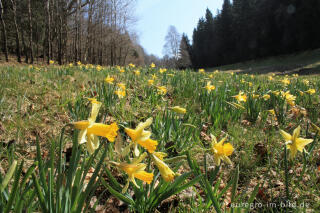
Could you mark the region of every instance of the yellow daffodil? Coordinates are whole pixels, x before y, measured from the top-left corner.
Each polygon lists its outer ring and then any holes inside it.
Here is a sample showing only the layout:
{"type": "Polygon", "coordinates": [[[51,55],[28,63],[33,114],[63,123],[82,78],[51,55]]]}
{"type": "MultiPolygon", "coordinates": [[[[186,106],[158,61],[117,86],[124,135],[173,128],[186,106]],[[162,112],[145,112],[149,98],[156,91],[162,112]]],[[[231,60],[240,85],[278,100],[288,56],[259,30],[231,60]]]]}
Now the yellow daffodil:
{"type": "Polygon", "coordinates": [[[147,156],[146,154],[148,153],[143,153],[141,156],[135,159],[130,163],[124,163],[126,162],[118,163],[113,162],[116,166],[125,172],[126,172],[128,176],[128,180],[126,185],[125,186],[122,191],[123,193],[127,191],[130,182],[132,182],[138,189],[139,187],[136,182],[135,179],[136,178],[145,182],[148,184],[149,184],[152,182],[153,178],[153,173],[149,173],[145,171],[145,169],[147,165],[140,162],[147,156]]]}
{"type": "Polygon", "coordinates": [[[267,110],[271,115],[275,116],[276,114],[274,109],[270,109],[272,110],[267,110]]]}
{"type": "Polygon", "coordinates": [[[309,85],[310,82],[308,81],[310,80],[304,79],[303,82],[305,85],[309,85]]]}
{"type": "Polygon", "coordinates": [[[167,90],[165,86],[159,86],[157,87],[158,93],[158,94],[163,95],[165,95],[167,92],[167,90]]]}
{"type": "Polygon", "coordinates": [[[159,71],[161,74],[166,72],[168,70],[164,68],[160,68],[159,71]]]}
{"type": "Polygon", "coordinates": [[[81,61],[78,61],[77,64],[78,66],[82,65],[81,61]]]}
{"type": "Polygon", "coordinates": [[[119,98],[124,98],[126,96],[126,92],[127,91],[123,90],[119,89],[121,90],[117,90],[114,92],[118,97],[119,98]]]}
{"type": "Polygon", "coordinates": [[[119,69],[120,74],[121,73],[124,73],[126,71],[123,69],[119,69]]]}
{"type": "Polygon", "coordinates": [[[277,96],[280,94],[280,91],[272,91],[272,95],[273,93],[276,97],[277,96]]]}
{"type": "Polygon", "coordinates": [[[106,137],[110,142],[114,142],[115,138],[117,135],[118,127],[116,123],[109,125],[99,123],[95,123],[95,121],[102,103],[97,101],[94,99],[90,99],[92,106],[90,117],[85,121],[78,121],[73,123],[73,124],[75,128],[80,130],[78,137],[79,144],[82,144],[86,142],[88,152],[91,154],[99,147],[99,140],[97,136],[99,136],[106,137]]]}
{"type": "Polygon", "coordinates": [[[295,102],[296,96],[292,96],[294,95],[290,94],[290,91],[286,91],[288,92],[281,92],[282,96],[285,97],[286,100],[289,105],[294,106],[295,104],[295,102]]]}
{"type": "Polygon", "coordinates": [[[280,81],[286,86],[290,84],[290,80],[288,78],[284,78],[284,79],[280,81]]]}
{"type": "Polygon", "coordinates": [[[102,69],[103,68],[99,65],[97,65],[96,68],[97,71],[101,71],[102,69]]]}
{"type": "Polygon", "coordinates": [[[209,76],[210,79],[213,79],[214,77],[213,73],[212,75],[211,73],[209,76]]]}
{"type": "Polygon", "coordinates": [[[271,82],[273,79],[273,77],[272,76],[268,76],[268,78],[271,82]]]}
{"type": "Polygon", "coordinates": [[[158,144],[158,142],[154,140],[150,139],[151,133],[152,132],[148,131],[144,130],[144,129],[149,127],[152,123],[153,118],[149,118],[144,122],[139,123],[137,127],[135,129],[125,128],[125,131],[126,133],[131,139],[134,144],[134,152],[137,157],[139,155],[139,151],[137,146],[138,144],[147,149],[149,153],[153,153],[155,151],[158,144]]]}
{"type": "Polygon", "coordinates": [[[269,100],[270,99],[270,95],[269,94],[265,94],[264,96],[263,94],[263,99],[265,100],[269,100]]]}
{"type": "Polygon", "coordinates": [[[73,67],[73,63],[69,63],[69,67],[73,67]]]}
{"type": "Polygon", "coordinates": [[[153,152],[155,153],[151,153],[154,155],[159,158],[159,159],[163,161],[163,159],[168,155],[166,153],[162,152],[153,152]]]}
{"type": "Polygon", "coordinates": [[[167,182],[171,182],[175,179],[173,178],[177,175],[170,169],[170,167],[160,159],[159,158],[156,154],[152,154],[151,156],[154,163],[157,167],[158,168],[163,179],[167,182]]]}
{"type": "Polygon", "coordinates": [[[219,70],[215,70],[214,73],[215,74],[219,73],[219,70]]]}
{"type": "Polygon", "coordinates": [[[175,112],[179,114],[185,114],[186,113],[186,109],[179,106],[173,106],[175,107],[171,107],[170,109],[175,112]]]}
{"type": "Polygon", "coordinates": [[[296,156],[297,152],[298,151],[303,152],[305,146],[312,142],[313,140],[314,139],[309,139],[299,138],[301,128],[299,126],[293,131],[293,135],[291,135],[288,133],[282,130],[280,130],[280,133],[285,140],[286,142],[286,146],[290,151],[289,157],[292,159],[296,156]]]}
{"type": "Polygon", "coordinates": [[[51,64],[51,65],[55,63],[55,61],[53,60],[49,60],[49,64],[51,64]]]}
{"type": "Polygon", "coordinates": [[[209,81],[208,81],[206,86],[205,87],[205,88],[209,94],[213,89],[214,91],[215,87],[215,86],[210,84],[212,83],[209,81]]]}
{"type": "Polygon", "coordinates": [[[238,102],[246,102],[247,100],[247,98],[246,94],[244,94],[241,90],[238,95],[235,96],[231,96],[235,98],[236,98],[238,102]]]}
{"type": "Polygon", "coordinates": [[[126,88],[125,84],[123,83],[118,83],[117,85],[121,90],[125,90],[126,88]]]}
{"type": "Polygon", "coordinates": [[[205,70],[203,69],[199,69],[198,72],[203,74],[204,72],[205,74],[205,70]]]}
{"type": "Polygon", "coordinates": [[[154,80],[153,79],[149,79],[151,80],[148,80],[148,85],[151,86],[154,84],[154,80]]]}
{"type": "Polygon", "coordinates": [[[300,96],[303,96],[304,94],[304,92],[300,90],[299,91],[300,96]]]}
{"type": "Polygon", "coordinates": [[[105,78],[105,82],[109,84],[113,84],[114,80],[114,78],[109,76],[109,75],[105,78]]]}
{"type": "Polygon", "coordinates": [[[134,73],[135,75],[139,76],[140,75],[140,71],[139,70],[135,70],[134,73]]]}
{"type": "Polygon", "coordinates": [[[151,68],[155,68],[157,66],[153,63],[151,63],[150,66],[151,68]]]}
{"type": "Polygon", "coordinates": [[[153,79],[157,79],[157,78],[156,74],[153,74],[152,77],[153,79]]]}
{"type": "Polygon", "coordinates": [[[248,82],[249,87],[252,87],[253,85],[253,83],[252,82],[248,82]]]}
{"type": "Polygon", "coordinates": [[[314,89],[310,89],[306,91],[305,92],[311,95],[315,93],[317,91],[314,89]]]}
{"type": "Polygon", "coordinates": [[[134,68],[135,68],[135,65],[131,63],[130,62],[129,67],[134,68]]]}
{"type": "Polygon", "coordinates": [[[211,147],[210,151],[213,153],[214,157],[215,164],[218,166],[221,164],[221,160],[225,161],[228,164],[232,164],[232,163],[228,156],[229,156],[233,153],[234,149],[232,145],[229,143],[224,144],[225,140],[226,142],[227,137],[223,138],[221,141],[217,142],[217,140],[215,136],[213,135],[211,135],[212,138],[211,147]]]}
{"type": "Polygon", "coordinates": [[[296,74],[293,74],[293,77],[298,77],[300,75],[296,74]]]}

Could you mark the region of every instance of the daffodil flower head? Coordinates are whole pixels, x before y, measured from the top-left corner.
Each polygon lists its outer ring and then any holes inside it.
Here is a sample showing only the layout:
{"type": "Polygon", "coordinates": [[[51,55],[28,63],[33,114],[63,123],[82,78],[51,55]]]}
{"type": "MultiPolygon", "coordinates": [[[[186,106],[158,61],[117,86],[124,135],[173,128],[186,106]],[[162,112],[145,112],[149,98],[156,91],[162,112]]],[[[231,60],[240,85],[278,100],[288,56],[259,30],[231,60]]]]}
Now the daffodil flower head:
{"type": "Polygon", "coordinates": [[[270,95],[269,94],[265,94],[264,96],[263,94],[263,99],[265,100],[269,100],[270,99],[270,95]]]}
{"type": "Polygon", "coordinates": [[[78,121],[73,123],[73,124],[75,128],[80,130],[78,137],[78,141],[80,145],[81,144],[86,143],[87,149],[90,154],[92,154],[99,146],[99,141],[98,136],[106,137],[110,142],[114,141],[116,136],[117,136],[118,127],[116,123],[109,125],[99,123],[95,123],[99,110],[102,104],[102,103],[93,98],[94,99],[89,99],[92,105],[90,116],[87,121],[78,121]]]}
{"type": "Polygon", "coordinates": [[[225,161],[228,164],[232,164],[232,163],[229,157],[233,152],[234,150],[233,146],[229,143],[223,143],[226,141],[227,137],[224,137],[221,141],[217,142],[217,140],[215,136],[211,134],[212,139],[211,146],[211,152],[213,153],[214,157],[215,164],[218,166],[221,164],[221,160],[225,161]]]}
{"type": "Polygon", "coordinates": [[[147,165],[143,163],[141,163],[147,155],[147,153],[143,153],[137,158],[133,159],[131,163],[113,163],[119,168],[128,174],[128,181],[122,191],[123,193],[128,190],[129,182],[132,182],[138,189],[139,187],[136,182],[135,179],[136,178],[145,182],[148,184],[149,184],[152,182],[153,178],[153,173],[149,173],[145,171],[145,169],[147,165]]]}
{"type": "Polygon", "coordinates": [[[169,166],[156,156],[160,156],[157,154],[152,154],[151,156],[154,163],[157,167],[158,168],[163,179],[167,182],[171,182],[175,179],[174,178],[176,175],[170,168],[169,166]]]}
{"type": "Polygon", "coordinates": [[[205,74],[205,70],[203,69],[199,69],[198,72],[203,74],[204,72],[205,74]]]}
{"type": "Polygon", "coordinates": [[[314,139],[309,139],[299,138],[300,134],[301,128],[299,125],[293,132],[293,136],[288,133],[282,130],[280,130],[280,133],[285,140],[286,146],[290,151],[289,156],[290,159],[294,159],[297,153],[297,151],[303,152],[305,146],[312,142],[313,140],[314,139]]]}
{"type": "Polygon", "coordinates": [[[280,81],[286,86],[290,84],[290,80],[288,78],[284,78],[284,79],[280,81]]]}
{"type": "Polygon", "coordinates": [[[149,79],[151,80],[148,80],[148,85],[151,86],[154,84],[154,80],[153,79],[149,79]]]}
{"type": "Polygon", "coordinates": [[[150,139],[151,133],[151,131],[146,131],[145,129],[149,127],[152,123],[153,119],[151,117],[144,122],[139,123],[137,127],[135,129],[125,128],[125,130],[126,134],[130,137],[135,146],[134,149],[135,156],[137,156],[139,155],[139,151],[137,146],[138,144],[147,149],[149,153],[153,153],[155,151],[158,144],[158,142],[154,140],[150,139]]]}
{"type": "Polygon", "coordinates": [[[139,70],[135,70],[134,73],[135,75],[139,76],[140,75],[140,71],[139,70]]]}
{"type": "Polygon", "coordinates": [[[236,98],[238,102],[246,102],[247,101],[247,97],[246,94],[244,94],[241,90],[238,95],[232,96],[232,97],[236,98]]]}
{"type": "Polygon", "coordinates": [[[165,86],[159,86],[157,87],[158,93],[158,94],[163,95],[165,95],[167,92],[167,90],[165,86]]]}
{"type": "Polygon", "coordinates": [[[303,82],[305,85],[309,85],[310,82],[308,81],[310,80],[304,79],[303,82]]]}
{"type": "Polygon", "coordinates": [[[314,89],[310,89],[306,91],[305,92],[311,95],[315,93],[317,91],[314,89]]]}
{"type": "Polygon", "coordinates": [[[275,116],[276,114],[274,109],[270,109],[272,110],[267,110],[271,115],[275,116]]]}
{"type": "Polygon", "coordinates": [[[179,114],[185,114],[187,110],[186,109],[179,106],[173,106],[175,107],[170,107],[171,110],[179,114]]]}
{"type": "Polygon", "coordinates": [[[113,84],[114,80],[114,78],[109,76],[109,75],[105,78],[105,82],[109,84],[113,84]]]}
{"type": "Polygon", "coordinates": [[[296,96],[295,96],[289,93],[291,92],[289,91],[285,92],[281,92],[282,96],[286,98],[285,99],[289,105],[294,106],[295,104],[296,96]]]}
{"type": "Polygon", "coordinates": [[[208,81],[205,87],[205,88],[209,94],[213,89],[214,91],[215,87],[215,86],[210,84],[212,83],[209,81],[208,81]]]}
{"type": "Polygon", "coordinates": [[[117,98],[121,98],[120,99],[125,97],[126,96],[126,92],[127,91],[123,90],[119,89],[121,90],[116,90],[114,93],[119,97],[117,98]]]}

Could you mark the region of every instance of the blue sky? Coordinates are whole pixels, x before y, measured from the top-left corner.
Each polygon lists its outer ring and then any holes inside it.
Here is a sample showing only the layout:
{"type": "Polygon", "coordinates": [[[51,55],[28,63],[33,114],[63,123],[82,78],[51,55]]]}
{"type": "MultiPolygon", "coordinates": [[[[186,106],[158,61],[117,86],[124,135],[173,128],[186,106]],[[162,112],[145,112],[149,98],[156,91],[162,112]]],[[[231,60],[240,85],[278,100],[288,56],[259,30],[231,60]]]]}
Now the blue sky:
{"type": "Polygon", "coordinates": [[[186,33],[191,41],[192,37],[192,33],[198,22],[199,18],[204,17],[206,8],[209,8],[215,16],[217,9],[221,9],[223,0],[137,0],[136,14],[138,19],[136,30],[138,34],[140,43],[148,54],[153,54],[162,57],[162,51],[164,43],[164,39],[167,33],[167,31],[170,25],[174,25],[180,34],[186,33]]]}

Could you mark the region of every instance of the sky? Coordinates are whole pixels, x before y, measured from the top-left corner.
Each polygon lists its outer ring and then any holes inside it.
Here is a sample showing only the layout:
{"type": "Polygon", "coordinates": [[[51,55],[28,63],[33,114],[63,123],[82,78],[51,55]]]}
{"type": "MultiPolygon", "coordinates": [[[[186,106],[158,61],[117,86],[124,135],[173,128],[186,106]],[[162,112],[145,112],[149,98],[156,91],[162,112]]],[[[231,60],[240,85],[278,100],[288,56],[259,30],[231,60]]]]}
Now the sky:
{"type": "Polygon", "coordinates": [[[137,0],[136,14],[138,20],[136,30],[139,37],[139,42],[148,54],[153,54],[159,57],[163,56],[162,52],[165,41],[165,37],[169,27],[171,25],[175,26],[180,34],[186,33],[191,41],[192,37],[192,33],[200,18],[205,16],[206,8],[209,8],[214,15],[216,15],[217,9],[221,10],[223,0],[137,0]]]}

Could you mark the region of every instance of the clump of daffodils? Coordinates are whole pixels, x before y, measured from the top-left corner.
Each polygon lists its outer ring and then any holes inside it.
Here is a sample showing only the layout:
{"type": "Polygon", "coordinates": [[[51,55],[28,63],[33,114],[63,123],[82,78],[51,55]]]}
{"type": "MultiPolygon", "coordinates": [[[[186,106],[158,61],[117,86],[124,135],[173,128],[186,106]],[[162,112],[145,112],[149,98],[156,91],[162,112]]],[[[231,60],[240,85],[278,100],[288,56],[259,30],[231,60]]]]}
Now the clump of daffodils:
{"type": "Polygon", "coordinates": [[[177,174],[171,170],[169,166],[163,161],[164,157],[166,157],[166,153],[160,152],[155,151],[157,147],[158,143],[156,140],[151,139],[152,132],[145,129],[148,129],[152,123],[153,119],[149,117],[145,122],[141,122],[137,125],[135,129],[125,128],[125,132],[131,140],[128,146],[123,149],[129,151],[126,155],[130,156],[130,148],[133,147],[133,152],[134,158],[129,160],[129,162],[111,162],[111,164],[115,166],[122,171],[124,171],[128,176],[128,180],[122,191],[124,193],[128,189],[130,181],[135,187],[139,188],[138,184],[137,184],[135,179],[138,179],[148,184],[150,184],[153,180],[154,174],[145,170],[147,166],[146,162],[152,163],[154,166],[154,168],[158,168],[162,178],[167,182],[172,182],[177,174]],[[141,154],[139,148],[142,147],[144,151],[141,154]],[[151,159],[148,162],[147,158],[151,159]]]}

